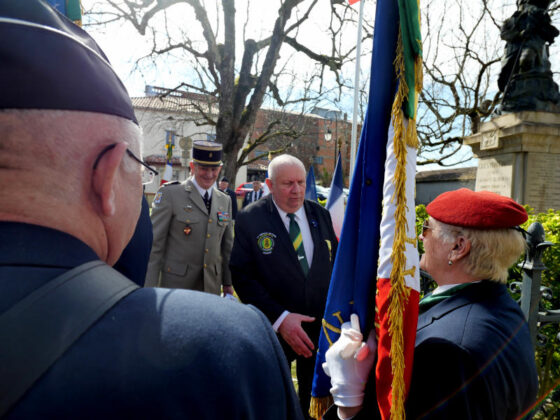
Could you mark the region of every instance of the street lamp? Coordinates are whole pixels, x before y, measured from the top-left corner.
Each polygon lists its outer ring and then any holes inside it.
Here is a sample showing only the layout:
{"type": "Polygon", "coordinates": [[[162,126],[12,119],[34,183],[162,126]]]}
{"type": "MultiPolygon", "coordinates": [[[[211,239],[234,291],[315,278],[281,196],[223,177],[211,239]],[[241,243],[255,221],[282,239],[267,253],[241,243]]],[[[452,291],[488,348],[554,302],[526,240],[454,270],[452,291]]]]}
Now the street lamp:
{"type": "Polygon", "coordinates": [[[325,141],[330,142],[332,139],[332,132],[330,128],[328,128],[324,135],[324,137],[325,141]]]}

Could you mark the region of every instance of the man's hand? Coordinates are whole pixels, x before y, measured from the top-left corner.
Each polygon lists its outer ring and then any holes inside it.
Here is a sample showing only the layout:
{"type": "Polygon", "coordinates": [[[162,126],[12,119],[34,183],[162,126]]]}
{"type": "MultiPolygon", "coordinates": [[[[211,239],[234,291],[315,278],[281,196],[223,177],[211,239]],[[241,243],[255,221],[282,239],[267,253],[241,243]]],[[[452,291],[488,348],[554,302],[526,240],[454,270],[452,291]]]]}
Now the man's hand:
{"type": "Polygon", "coordinates": [[[223,285],[222,288],[224,296],[229,295],[234,295],[234,290],[232,285],[223,285]]]}
{"type": "Polygon", "coordinates": [[[288,314],[279,327],[278,330],[282,337],[290,346],[296,354],[307,358],[312,356],[312,353],[314,346],[307,334],[303,329],[301,325],[302,322],[313,322],[315,318],[300,314],[294,313],[288,314]]]}
{"type": "Polygon", "coordinates": [[[374,332],[371,332],[366,343],[362,341],[363,337],[360,331],[359,321],[357,315],[352,314],[352,323],[347,322],[342,325],[340,338],[330,347],[325,356],[326,361],[323,365],[324,372],[331,377],[331,383],[332,387],[330,391],[337,406],[342,407],[360,407],[363,403],[364,391],[368,376],[374,364],[377,345],[374,332]]]}

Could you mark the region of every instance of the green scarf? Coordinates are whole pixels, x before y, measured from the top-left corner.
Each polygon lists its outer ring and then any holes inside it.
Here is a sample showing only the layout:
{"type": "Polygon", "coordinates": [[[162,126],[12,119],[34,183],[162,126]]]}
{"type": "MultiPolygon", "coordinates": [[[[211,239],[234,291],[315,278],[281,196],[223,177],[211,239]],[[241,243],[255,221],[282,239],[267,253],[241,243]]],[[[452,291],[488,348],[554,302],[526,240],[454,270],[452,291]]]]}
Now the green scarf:
{"type": "Polygon", "coordinates": [[[471,285],[473,283],[463,283],[465,284],[460,284],[445,291],[445,292],[433,295],[433,294],[426,295],[419,303],[419,313],[423,313],[440,302],[455,294],[459,291],[471,285]]]}

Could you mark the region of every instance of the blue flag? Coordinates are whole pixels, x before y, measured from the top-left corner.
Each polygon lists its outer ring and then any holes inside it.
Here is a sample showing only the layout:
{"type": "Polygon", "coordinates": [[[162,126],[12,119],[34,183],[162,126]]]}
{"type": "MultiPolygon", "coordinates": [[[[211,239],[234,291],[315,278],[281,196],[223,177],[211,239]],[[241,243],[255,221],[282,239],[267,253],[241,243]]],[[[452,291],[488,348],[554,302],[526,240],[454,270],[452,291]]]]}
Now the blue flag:
{"type": "MultiPolygon", "coordinates": [[[[407,24],[405,17],[413,1],[416,6],[416,0],[377,0],[368,108],[362,130],[353,176],[324,314],[319,342],[313,383],[310,413],[314,418],[320,418],[330,404],[330,379],[323,371],[326,350],[339,338],[341,324],[349,321],[353,312],[359,316],[361,330],[366,338],[378,317],[374,309],[383,311],[383,325],[387,325],[388,315],[384,301],[380,307],[376,291],[382,283],[385,298],[392,299],[400,305],[403,300],[417,306],[417,293],[408,299],[411,294],[406,289],[402,298],[403,277],[409,272],[417,274],[417,253],[415,246],[413,191],[416,151],[407,141],[416,138],[414,116],[402,112],[407,100],[402,42],[399,36],[399,18],[407,24]],[[398,246],[393,246],[394,225],[404,232],[397,240],[398,246]],[[399,274],[394,275],[391,261],[397,261],[396,270],[399,274]],[[385,228],[388,219],[393,224],[393,229],[385,228]],[[408,174],[409,166],[414,168],[412,175],[408,174]],[[410,258],[403,254],[412,249],[410,258]],[[412,214],[412,229],[408,224],[412,214]],[[405,271],[403,264],[411,264],[405,271]],[[398,155],[397,163],[391,160],[398,155]],[[408,193],[412,184],[412,196],[408,193]],[[392,290],[394,284],[400,287],[392,290]],[[398,177],[402,182],[394,182],[398,177]],[[406,217],[401,216],[406,209],[406,217]],[[398,184],[398,191],[393,187],[398,184]]],[[[385,333],[380,337],[376,326],[380,349],[393,348],[385,333]]],[[[376,389],[382,418],[386,420],[386,409],[379,401],[385,397],[376,389]]],[[[397,310],[390,320],[403,320],[403,311],[397,310]]],[[[389,395],[393,385],[389,362],[389,377],[384,378],[389,385],[389,395]]],[[[381,357],[378,349],[378,370],[380,360],[386,368],[387,354],[381,357]]],[[[412,346],[414,342],[415,324],[413,315],[409,324],[413,326],[412,346]]],[[[397,381],[396,394],[406,387],[397,381]]],[[[418,62],[412,59],[414,70],[422,71],[414,64],[418,62]]],[[[403,408],[402,399],[395,404],[403,408]]],[[[404,347],[409,346],[410,341],[407,337],[404,347]]],[[[399,411],[393,418],[402,418],[399,411]]],[[[417,90],[413,83],[410,89],[417,90]]]]}
{"type": "Polygon", "coordinates": [[[315,178],[314,173],[313,166],[310,166],[310,168],[307,175],[306,184],[305,199],[313,201],[318,202],[317,195],[315,178]]]}

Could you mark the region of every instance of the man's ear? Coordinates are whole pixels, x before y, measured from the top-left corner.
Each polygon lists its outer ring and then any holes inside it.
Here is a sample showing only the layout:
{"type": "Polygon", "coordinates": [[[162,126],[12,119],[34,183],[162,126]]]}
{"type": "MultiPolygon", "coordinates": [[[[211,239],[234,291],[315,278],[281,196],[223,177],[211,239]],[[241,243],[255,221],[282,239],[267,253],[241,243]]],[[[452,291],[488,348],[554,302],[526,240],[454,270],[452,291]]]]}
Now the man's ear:
{"type": "Polygon", "coordinates": [[[100,159],[96,168],[93,172],[93,192],[97,195],[103,215],[109,217],[115,214],[115,190],[118,170],[122,160],[126,152],[127,146],[125,143],[118,143],[115,147],[107,151],[100,159]]]}
{"type": "Polygon", "coordinates": [[[272,180],[271,182],[270,178],[266,178],[265,182],[269,189],[273,188],[272,187],[272,180]]]}

